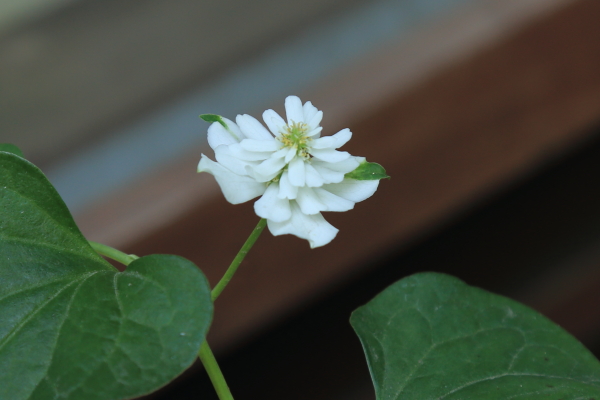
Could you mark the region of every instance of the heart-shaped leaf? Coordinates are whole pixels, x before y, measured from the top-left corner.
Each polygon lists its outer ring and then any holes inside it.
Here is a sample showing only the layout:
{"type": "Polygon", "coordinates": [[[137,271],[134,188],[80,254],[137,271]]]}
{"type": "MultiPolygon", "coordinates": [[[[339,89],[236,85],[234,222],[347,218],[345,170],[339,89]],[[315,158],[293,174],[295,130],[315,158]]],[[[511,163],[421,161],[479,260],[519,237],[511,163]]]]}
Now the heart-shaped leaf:
{"type": "Polygon", "coordinates": [[[351,323],[363,344],[378,400],[510,400],[583,400],[600,399],[600,364],[591,353],[569,334],[540,314],[517,302],[467,285],[455,278],[442,274],[424,273],[408,277],[390,286],[366,305],[356,310],[351,317],[351,323]]]}
{"type": "Polygon", "coordinates": [[[132,262],[125,272],[119,272],[95,253],[81,234],[60,197],[41,172],[32,163],[4,151],[0,156],[0,399],[36,399],[111,400],[129,398],[150,392],[169,382],[193,362],[210,324],[212,312],[209,287],[205,277],[193,263],[177,256],[157,255],[143,257],[132,262]]]}
{"type": "Polygon", "coordinates": [[[0,151],[11,153],[16,155],[24,159],[24,155],[22,151],[15,145],[8,143],[0,143],[0,151]]]}

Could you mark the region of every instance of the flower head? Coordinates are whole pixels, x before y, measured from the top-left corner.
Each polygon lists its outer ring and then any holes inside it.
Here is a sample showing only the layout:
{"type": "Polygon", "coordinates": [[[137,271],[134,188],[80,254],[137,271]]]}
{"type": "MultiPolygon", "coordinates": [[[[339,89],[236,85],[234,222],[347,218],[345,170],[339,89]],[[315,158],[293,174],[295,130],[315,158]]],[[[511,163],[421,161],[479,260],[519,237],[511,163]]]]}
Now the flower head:
{"type": "Polygon", "coordinates": [[[256,119],[248,115],[238,115],[235,123],[225,118],[213,116],[207,119],[214,121],[208,129],[208,142],[215,152],[216,163],[203,154],[198,167],[198,172],[208,172],[214,175],[227,200],[234,205],[261,196],[254,206],[257,215],[267,220],[269,229],[273,235],[292,234],[308,240],[312,248],[325,245],[335,237],[338,231],[323,218],[321,211],[346,211],[352,209],[355,203],[366,199],[374,193],[382,176],[363,180],[347,175],[366,163],[364,159],[336,150],[350,140],[352,135],[349,129],[344,129],[334,135],[321,137],[323,113],[309,102],[303,104],[297,96],[288,96],[285,103],[287,121],[272,110],[265,111],[262,116],[268,130],[256,119]]]}

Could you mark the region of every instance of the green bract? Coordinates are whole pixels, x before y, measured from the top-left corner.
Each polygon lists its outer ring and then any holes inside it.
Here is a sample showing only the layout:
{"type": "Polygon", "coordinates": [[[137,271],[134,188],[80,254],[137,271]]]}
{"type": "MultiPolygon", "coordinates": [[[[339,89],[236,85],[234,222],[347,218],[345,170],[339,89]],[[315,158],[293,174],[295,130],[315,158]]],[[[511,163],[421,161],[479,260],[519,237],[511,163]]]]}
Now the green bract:
{"type": "Polygon", "coordinates": [[[0,399],[36,399],[111,400],[129,398],[150,392],[167,383],[189,366],[194,360],[211,321],[212,305],[208,284],[204,276],[194,264],[180,257],[165,255],[153,255],[134,260],[124,272],[119,272],[94,252],[78,229],[62,200],[40,170],[26,160],[6,152],[0,153],[0,399]]]}
{"type": "Polygon", "coordinates": [[[577,400],[600,399],[600,364],[589,351],[570,335],[540,314],[517,302],[467,285],[455,278],[441,274],[425,273],[411,276],[392,285],[366,305],[356,310],[351,317],[351,322],[364,347],[378,400],[504,400],[508,399],[529,400],[577,400]]]}
{"type": "Polygon", "coordinates": [[[201,114],[199,117],[205,121],[208,122],[217,122],[222,125],[225,129],[229,129],[227,125],[223,120],[221,116],[213,114],[201,114]]]}
{"type": "Polygon", "coordinates": [[[387,178],[390,178],[386,173],[385,169],[381,165],[376,163],[372,163],[364,161],[353,171],[346,174],[345,177],[357,180],[379,180],[387,178]]]}

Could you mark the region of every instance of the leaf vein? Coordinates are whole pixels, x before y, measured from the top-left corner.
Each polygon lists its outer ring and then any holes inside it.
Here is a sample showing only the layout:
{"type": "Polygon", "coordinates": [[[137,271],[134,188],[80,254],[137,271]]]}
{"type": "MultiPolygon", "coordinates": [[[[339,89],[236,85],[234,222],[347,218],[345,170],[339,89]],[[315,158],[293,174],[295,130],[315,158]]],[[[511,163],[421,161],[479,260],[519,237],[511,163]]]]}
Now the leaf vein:
{"type": "Polygon", "coordinates": [[[49,243],[45,242],[40,242],[30,239],[23,238],[17,237],[12,236],[0,235],[0,241],[11,242],[18,242],[23,243],[32,244],[36,246],[50,248],[57,251],[62,252],[67,252],[74,255],[80,256],[97,264],[101,264],[104,260],[92,256],[88,253],[82,253],[75,251],[72,249],[63,247],[49,243]]]}
{"type": "Polygon", "coordinates": [[[480,383],[505,377],[515,376],[516,377],[539,377],[544,378],[564,380],[576,382],[597,388],[600,386],[588,382],[584,382],[576,379],[564,377],[529,373],[508,373],[504,374],[493,376],[469,382],[461,386],[454,389],[442,396],[437,398],[437,400],[442,400],[448,396],[452,394],[462,390],[466,388],[480,383]]]}

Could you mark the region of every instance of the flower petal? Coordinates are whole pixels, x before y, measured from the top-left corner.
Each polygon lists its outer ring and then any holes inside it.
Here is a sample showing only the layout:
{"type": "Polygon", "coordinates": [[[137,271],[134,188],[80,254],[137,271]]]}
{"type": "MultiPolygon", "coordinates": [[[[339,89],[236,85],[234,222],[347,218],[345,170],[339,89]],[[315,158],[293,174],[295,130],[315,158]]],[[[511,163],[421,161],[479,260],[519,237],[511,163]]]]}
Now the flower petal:
{"type": "Polygon", "coordinates": [[[311,187],[318,187],[322,186],[325,182],[321,176],[313,166],[307,163],[305,165],[306,182],[306,186],[311,187]]]}
{"type": "Polygon", "coordinates": [[[261,152],[249,151],[242,148],[241,143],[234,143],[234,144],[227,146],[229,150],[231,155],[245,161],[262,161],[267,159],[271,157],[273,153],[271,152],[261,152]]]}
{"type": "Polygon", "coordinates": [[[283,158],[275,158],[271,157],[260,164],[253,169],[256,175],[257,180],[266,182],[269,181],[278,175],[283,167],[285,166],[285,162],[283,158]]]}
{"type": "Polygon", "coordinates": [[[304,239],[308,240],[311,248],[319,247],[328,244],[337,234],[338,230],[326,221],[321,214],[309,215],[303,214],[296,203],[292,201],[290,203],[292,214],[290,220],[283,222],[275,222],[267,219],[269,229],[274,236],[285,234],[292,234],[304,239]]]}
{"type": "Polygon", "coordinates": [[[299,187],[296,201],[300,208],[303,213],[309,215],[313,215],[318,213],[322,211],[326,211],[327,209],[326,205],[321,202],[318,195],[315,192],[313,188],[303,187],[299,187]]]}
{"type": "Polygon", "coordinates": [[[326,137],[321,137],[314,140],[311,144],[311,149],[324,149],[328,148],[335,149],[334,144],[335,146],[335,139],[331,136],[324,136],[326,137]]]}
{"type": "Polygon", "coordinates": [[[353,209],[355,202],[345,199],[330,192],[322,188],[313,189],[319,198],[319,199],[327,208],[323,211],[340,212],[344,212],[353,209]]]}
{"type": "Polygon", "coordinates": [[[346,160],[351,156],[348,152],[341,152],[336,150],[328,149],[312,149],[310,152],[311,155],[317,159],[331,163],[334,163],[346,160]]]}
{"type": "Polygon", "coordinates": [[[319,163],[312,161],[312,165],[322,178],[324,182],[328,184],[331,183],[337,183],[341,182],[344,178],[344,173],[337,171],[332,170],[326,167],[327,163],[319,163]]]}
{"type": "Polygon", "coordinates": [[[276,136],[280,135],[281,133],[285,131],[286,123],[282,117],[277,113],[273,110],[269,109],[263,113],[263,119],[270,131],[276,136]]]}
{"type": "Polygon", "coordinates": [[[289,220],[291,216],[290,200],[286,199],[282,199],[277,196],[279,191],[279,185],[276,183],[272,183],[267,189],[261,198],[254,203],[254,208],[257,215],[262,218],[276,222],[283,222],[289,220]]]}
{"type": "Polygon", "coordinates": [[[317,128],[321,122],[323,118],[323,111],[319,111],[309,119],[306,120],[306,123],[313,129],[317,128]]]}
{"type": "MultiPolygon", "coordinates": [[[[308,123],[320,112],[322,116],[322,113],[309,101],[307,101],[303,106],[303,110],[304,120],[307,124],[308,123]]],[[[309,125],[314,128],[318,123],[314,125],[309,125]]]]}
{"type": "Polygon", "coordinates": [[[248,166],[252,167],[258,165],[260,161],[251,161],[245,160],[232,153],[231,149],[235,144],[230,146],[222,145],[215,149],[215,157],[218,163],[224,167],[237,174],[242,176],[247,175],[246,168],[248,166]]]}
{"type": "Polygon", "coordinates": [[[239,126],[240,130],[244,133],[246,137],[250,139],[261,140],[268,140],[273,139],[273,136],[260,122],[250,115],[245,114],[243,115],[237,115],[236,121],[239,126]]]}
{"type": "Polygon", "coordinates": [[[360,202],[372,196],[377,189],[380,180],[358,180],[346,178],[342,181],[343,182],[323,185],[323,189],[345,199],[355,202],[360,202]]]}
{"type": "Polygon", "coordinates": [[[265,140],[245,139],[240,142],[241,147],[245,150],[255,152],[274,152],[280,149],[281,143],[273,138],[270,140],[265,140]]]}
{"type": "Polygon", "coordinates": [[[361,157],[352,157],[352,156],[345,160],[335,163],[331,163],[313,160],[313,165],[318,166],[316,165],[322,166],[334,171],[340,172],[344,174],[355,170],[360,164],[361,157]]]}
{"type": "Polygon", "coordinates": [[[285,157],[285,162],[288,163],[296,156],[297,150],[294,148],[288,148],[285,157]]]}
{"type": "Polygon", "coordinates": [[[220,145],[227,145],[231,144],[236,143],[245,138],[245,137],[236,124],[232,121],[228,119],[221,117],[223,121],[227,124],[229,129],[227,129],[217,122],[212,123],[209,127],[207,136],[208,142],[211,148],[214,149],[220,145]]]}
{"type": "Polygon", "coordinates": [[[306,135],[308,137],[315,139],[320,137],[320,134],[323,128],[319,126],[309,131],[306,135]]]}
{"type": "Polygon", "coordinates": [[[344,129],[343,129],[337,133],[331,136],[335,141],[334,148],[338,148],[343,146],[345,144],[351,139],[352,135],[350,129],[346,128],[344,129]]]}
{"type": "Polygon", "coordinates": [[[288,171],[284,171],[280,179],[279,186],[279,192],[278,197],[282,199],[284,198],[291,199],[296,199],[298,191],[298,187],[291,184],[288,177],[288,171]]]}
{"type": "Polygon", "coordinates": [[[288,152],[289,154],[289,149],[284,147],[277,151],[271,154],[271,158],[282,158],[287,157],[288,152]]]}
{"type": "Polygon", "coordinates": [[[245,176],[241,176],[232,172],[221,165],[211,160],[203,154],[198,166],[198,172],[208,172],[214,176],[228,202],[235,204],[239,204],[245,202],[263,194],[266,189],[266,184],[257,182],[252,178],[245,176]]]}
{"type": "Polygon", "coordinates": [[[292,185],[301,187],[305,185],[305,163],[303,159],[299,157],[294,157],[289,164],[288,171],[289,175],[289,179],[292,185]]]}
{"type": "Polygon", "coordinates": [[[285,105],[287,120],[288,125],[292,125],[292,123],[298,123],[305,122],[303,108],[301,100],[296,96],[288,96],[285,100],[285,105]]]}

